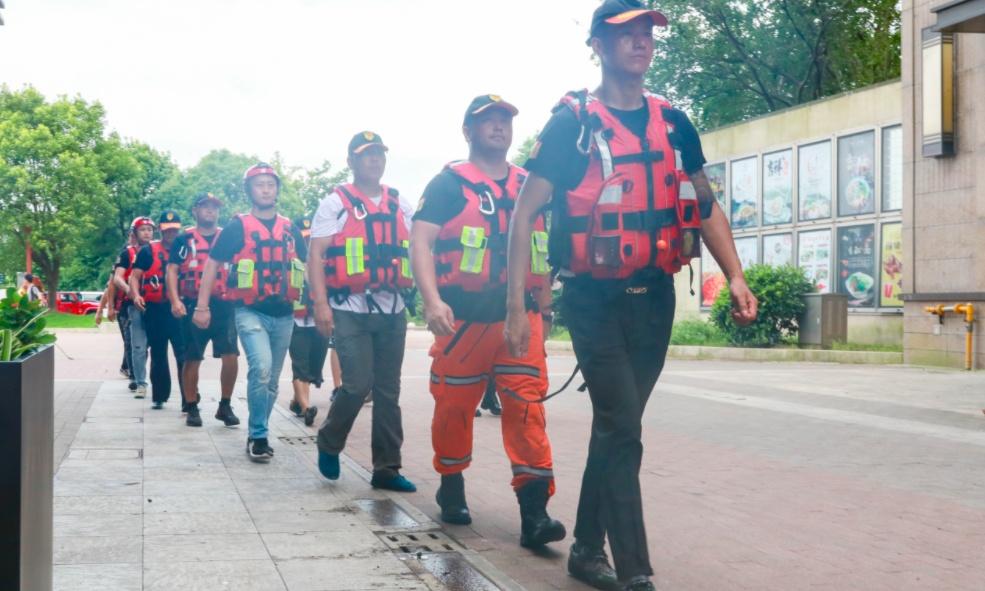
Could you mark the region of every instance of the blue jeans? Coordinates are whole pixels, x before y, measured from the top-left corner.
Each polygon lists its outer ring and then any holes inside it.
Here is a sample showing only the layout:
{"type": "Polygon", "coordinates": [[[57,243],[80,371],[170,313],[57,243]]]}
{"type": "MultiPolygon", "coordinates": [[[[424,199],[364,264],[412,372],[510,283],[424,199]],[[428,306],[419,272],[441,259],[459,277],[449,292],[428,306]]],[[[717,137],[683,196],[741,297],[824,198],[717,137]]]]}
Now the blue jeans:
{"type": "Polygon", "coordinates": [[[132,381],[139,386],[147,386],[148,340],[145,325],[144,313],[135,306],[129,304],[129,321],[131,356],[131,364],[132,381]]]}
{"type": "Polygon", "coordinates": [[[267,438],[269,417],[274,407],[278,394],[278,382],[292,336],[294,323],[291,315],[279,317],[269,316],[246,307],[239,306],[235,311],[236,328],[246,356],[248,366],[247,385],[247,397],[249,413],[249,438],[254,439],[267,438]]]}

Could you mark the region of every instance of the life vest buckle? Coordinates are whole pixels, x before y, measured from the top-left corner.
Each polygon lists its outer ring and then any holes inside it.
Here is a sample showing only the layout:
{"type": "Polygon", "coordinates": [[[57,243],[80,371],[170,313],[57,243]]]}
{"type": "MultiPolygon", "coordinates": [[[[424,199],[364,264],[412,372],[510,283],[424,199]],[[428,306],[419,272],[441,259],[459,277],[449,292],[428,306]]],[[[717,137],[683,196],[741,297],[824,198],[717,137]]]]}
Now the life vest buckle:
{"type": "Polygon", "coordinates": [[[365,207],[364,203],[357,203],[354,211],[355,219],[360,221],[364,219],[368,216],[368,212],[365,207]]]}
{"type": "Polygon", "coordinates": [[[489,216],[496,214],[496,205],[492,193],[485,191],[479,194],[479,209],[482,214],[489,216]]]}

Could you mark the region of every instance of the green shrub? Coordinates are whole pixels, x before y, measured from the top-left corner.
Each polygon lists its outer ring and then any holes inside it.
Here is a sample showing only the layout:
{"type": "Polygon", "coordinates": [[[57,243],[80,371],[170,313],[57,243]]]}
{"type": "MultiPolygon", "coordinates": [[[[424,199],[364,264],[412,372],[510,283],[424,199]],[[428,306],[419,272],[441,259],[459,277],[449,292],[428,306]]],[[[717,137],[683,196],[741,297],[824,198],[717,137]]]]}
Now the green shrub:
{"type": "Polygon", "coordinates": [[[795,336],[798,330],[798,320],[804,312],[806,305],[802,296],[815,290],[814,286],[800,268],[790,266],[776,267],[765,265],[754,265],[745,270],[747,284],[759,301],[758,319],[746,327],[737,326],[730,315],[732,311],[730,293],[727,288],[721,291],[713,305],[710,320],[723,332],[730,343],[737,346],[770,347],[780,343],[783,338],[795,336]]]}
{"type": "Polygon", "coordinates": [[[673,327],[671,338],[671,345],[700,346],[723,346],[728,344],[728,340],[719,328],[710,322],[696,319],[676,321],[673,327]]]}

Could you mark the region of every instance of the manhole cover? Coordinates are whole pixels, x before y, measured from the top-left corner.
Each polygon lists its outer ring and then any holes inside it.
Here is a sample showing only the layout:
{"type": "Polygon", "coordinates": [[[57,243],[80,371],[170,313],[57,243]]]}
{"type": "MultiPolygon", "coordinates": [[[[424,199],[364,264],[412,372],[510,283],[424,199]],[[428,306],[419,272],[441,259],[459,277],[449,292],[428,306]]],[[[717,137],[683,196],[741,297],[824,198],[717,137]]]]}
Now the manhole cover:
{"type": "Polygon", "coordinates": [[[450,591],[498,591],[499,587],[477,570],[462,556],[456,553],[436,553],[422,555],[416,558],[419,563],[434,576],[450,591]]]}
{"type": "Polygon", "coordinates": [[[371,517],[373,521],[383,528],[410,528],[420,526],[420,523],[414,519],[390,499],[383,500],[371,499],[355,499],[352,504],[371,517]]]}
{"type": "Polygon", "coordinates": [[[455,553],[460,551],[460,547],[443,533],[435,531],[424,532],[384,533],[379,535],[380,539],[393,551],[411,555],[425,553],[455,553]]]}
{"type": "Polygon", "coordinates": [[[279,437],[280,441],[286,444],[294,446],[317,446],[317,436],[301,436],[299,437],[279,437]]]}

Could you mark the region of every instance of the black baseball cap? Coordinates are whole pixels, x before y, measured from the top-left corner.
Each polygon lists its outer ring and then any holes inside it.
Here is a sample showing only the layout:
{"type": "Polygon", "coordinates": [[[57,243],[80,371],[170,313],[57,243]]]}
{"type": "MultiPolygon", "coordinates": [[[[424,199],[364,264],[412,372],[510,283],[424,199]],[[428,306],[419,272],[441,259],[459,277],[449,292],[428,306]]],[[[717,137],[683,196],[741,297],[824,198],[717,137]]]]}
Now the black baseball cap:
{"type": "Polygon", "coordinates": [[[605,0],[594,12],[589,36],[593,38],[604,24],[611,24],[615,25],[622,24],[643,16],[650,18],[655,26],[664,27],[668,26],[668,19],[663,13],[648,8],[639,0],[605,0]]]}
{"type": "Polygon", "coordinates": [[[293,223],[304,238],[309,238],[311,231],[312,221],[311,217],[307,216],[303,216],[294,220],[293,223]]]}
{"type": "Polygon", "coordinates": [[[381,147],[384,151],[388,151],[388,147],[383,142],[382,138],[377,134],[371,131],[363,131],[354,136],[349,143],[348,148],[349,155],[354,155],[359,154],[371,146],[377,145],[381,147]]]}
{"type": "Polygon", "coordinates": [[[161,232],[171,229],[181,229],[182,226],[180,217],[177,212],[170,210],[166,210],[159,215],[158,226],[161,232]]]}
{"type": "Polygon", "coordinates": [[[208,203],[212,203],[218,207],[222,207],[223,204],[221,200],[213,195],[211,192],[203,192],[196,196],[193,202],[193,207],[199,207],[208,203]]]}
{"type": "Polygon", "coordinates": [[[479,95],[473,99],[465,113],[464,124],[468,124],[472,118],[490,109],[498,108],[507,111],[512,117],[518,115],[519,111],[515,106],[510,103],[503,100],[500,95],[491,94],[479,95]]]}

